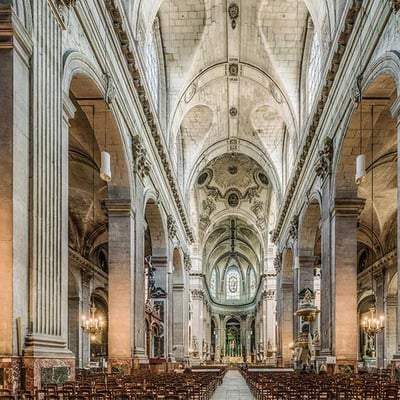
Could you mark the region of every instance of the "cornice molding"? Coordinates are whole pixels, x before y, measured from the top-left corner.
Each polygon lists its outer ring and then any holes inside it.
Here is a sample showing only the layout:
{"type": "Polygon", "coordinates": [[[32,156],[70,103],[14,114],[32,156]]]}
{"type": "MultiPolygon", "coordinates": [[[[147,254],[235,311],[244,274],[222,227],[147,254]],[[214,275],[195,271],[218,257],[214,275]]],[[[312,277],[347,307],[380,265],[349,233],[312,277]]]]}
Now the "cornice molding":
{"type": "Polygon", "coordinates": [[[395,13],[397,13],[400,9],[400,0],[389,0],[389,4],[390,3],[392,8],[395,13]]]}
{"type": "Polygon", "coordinates": [[[173,171],[168,158],[168,152],[165,148],[158,126],[156,122],[157,118],[152,112],[145,86],[143,83],[145,80],[139,70],[138,63],[132,50],[134,47],[130,42],[128,34],[123,28],[123,19],[121,13],[114,0],[106,0],[106,6],[113,22],[113,27],[118,39],[134,84],[148,127],[156,147],[174,199],[187,236],[190,242],[194,243],[194,236],[188,221],[185,210],[173,171]]]}
{"type": "Polygon", "coordinates": [[[79,253],[74,250],[70,248],[68,250],[68,257],[73,260],[78,264],[81,269],[81,273],[83,277],[92,276],[97,276],[106,280],[108,280],[108,274],[103,271],[97,266],[89,261],[79,253]]]}
{"type": "Polygon", "coordinates": [[[13,42],[13,38],[14,32],[13,34],[12,13],[12,9],[10,5],[6,7],[0,7],[0,49],[12,49],[14,46],[13,42]]]}
{"type": "Polygon", "coordinates": [[[333,56],[330,68],[326,76],[326,78],[316,110],[312,118],[312,121],[300,152],[300,156],[295,169],[295,172],[289,184],[285,197],[281,211],[278,217],[278,221],[275,228],[272,233],[271,242],[276,243],[281,231],[295,193],[300,180],[300,176],[302,172],[318,127],[334,81],[340,66],[347,45],[354,27],[355,21],[361,9],[362,0],[353,0],[353,3],[348,12],[345,19],[344,28],[338,37],[337,48],[333,56]]]}

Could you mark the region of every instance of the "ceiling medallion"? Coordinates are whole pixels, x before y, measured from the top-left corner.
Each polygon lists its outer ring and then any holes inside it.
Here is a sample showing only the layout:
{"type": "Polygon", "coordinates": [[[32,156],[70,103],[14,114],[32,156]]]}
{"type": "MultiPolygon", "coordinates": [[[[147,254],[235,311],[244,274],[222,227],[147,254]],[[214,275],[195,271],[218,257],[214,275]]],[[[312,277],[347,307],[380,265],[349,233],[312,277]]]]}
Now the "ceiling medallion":
{"type": "Polygon", "coordinates": [[[236,117],[238,112],[237,109],[238,108],[232,107],[231,107],[229,111],[231,117],[236,117]]]}
{"type": "Polygon", "coordinates": [[[258,175],[258,177],[261,183],[266,186],[270,183],[269,182],[268,177],[263,173],[261,171],[258,175]]]}
{"type": "Polygon", "coordinates": [[[229,70],[229,75],[232,76],[238,76],[238,74],[239,68],[238,63],[230,63],[229,65],[228,72],[229,70]]]}
{"type": "Polygon", "coordinates": [[[239,203],[239,196],[235,193],[231,193],[228,197],[228,202],[229,206],[233,207],[237,207],[239,203]]]}
{"type": "Polygon", "coordinates": [[[193,82],[189,87],[186,92],[184,96],[184,99],[186,103],[189,103],[196,93],[197,89],[197,83],[195,82],[193,82]]]}
{"type": "Polygon", "coordinates": [[[228,172],[232,175],[236,175],[238,173],[238,169],[237,166],[233,165],[228,168],[228,172]]]}
{"type": "Polygon", "coordinates": [[[208,179],[209,175],[207,171],[206,171],[199,175],[199,176],[197,180],[197,184],[200,185],[204,184],[207,179],[208,179]]]}
{"type": "Polygon", "coordinates": [[[68,7],[68,8],[72,6],[72,7],[76,7],[77,3],[77,0],[57,0],[58,7],[59,6],[64,6],[68,7]]]}
{"type": "Polygon", "coordinates": [[[239,8],[237,4],[233,3],[231,4],[230,4],[228,9],[228,13],[231,19],[231,23],[232,29],[235,29],[237,24],[237,19],[239,15],[239,8]]]}

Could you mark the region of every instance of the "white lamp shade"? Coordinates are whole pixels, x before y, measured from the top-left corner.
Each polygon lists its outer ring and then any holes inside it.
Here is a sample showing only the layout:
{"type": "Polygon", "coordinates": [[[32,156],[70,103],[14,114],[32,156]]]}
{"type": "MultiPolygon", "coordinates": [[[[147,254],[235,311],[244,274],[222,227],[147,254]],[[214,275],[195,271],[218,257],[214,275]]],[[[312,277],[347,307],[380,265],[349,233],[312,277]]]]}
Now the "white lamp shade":
{"type": "Polygon", "coordinates": [[[356,161],[356,171],[355,180],[356,184],[360,184],[365,181],[366,177],[365,162],[365,155],[363,154],[361,154],[357,156],[356,161]]]}
{"type": "Polygon", "coordinates": [[[102,179],[107,182],[111,181],[111,172],[110,159],[110,155],[107,151],[102,151],[101,154],[101,162],[100,175],[101,179],[102,179]]]}

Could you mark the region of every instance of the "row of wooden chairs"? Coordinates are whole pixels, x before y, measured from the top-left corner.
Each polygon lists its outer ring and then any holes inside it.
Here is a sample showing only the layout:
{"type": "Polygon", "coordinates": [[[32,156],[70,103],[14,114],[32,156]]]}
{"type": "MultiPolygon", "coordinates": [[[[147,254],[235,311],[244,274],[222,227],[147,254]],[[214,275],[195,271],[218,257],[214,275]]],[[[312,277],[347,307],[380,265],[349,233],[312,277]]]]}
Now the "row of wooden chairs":
{"type": "Polygon", "coordinates": [[[0,400],[209,400],[217,387],[222,381],[225,371],[222,367],[214,372],[200,371],[193,373],[182,373],[178,374],[174,372],[153,374],[147,370],[138,372],[131,375],[122,375],[99,373],[95,374],[79,373],[74,381],[69,381],[59,385],[55,384],[48,384],[33,391],[23,391],[13,392],[7,389],[0,393],[0,400]]]}
{"type": "Polygon", "coordinates": [[[252,393],[257,400],[349,400],[394,400],[400,399],[400,384],[391,382],[389,375],[381,374],[348,375],[340,374],[311,375],[294,372],[261,372],[241,371],[252,393]]]}

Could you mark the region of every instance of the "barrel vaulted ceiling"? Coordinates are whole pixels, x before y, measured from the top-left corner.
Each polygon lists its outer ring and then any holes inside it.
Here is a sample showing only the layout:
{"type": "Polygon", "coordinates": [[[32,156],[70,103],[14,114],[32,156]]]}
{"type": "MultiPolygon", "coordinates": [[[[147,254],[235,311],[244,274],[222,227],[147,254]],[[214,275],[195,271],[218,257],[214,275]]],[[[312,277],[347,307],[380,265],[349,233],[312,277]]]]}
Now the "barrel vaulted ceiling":
{"type": "Polygon", "coordinates": [[[164,74],[165,98],[160,100],[165,106],[165,134],[191,217],[196,237],[202,245],[214,243],[205,256],[219,258],[228,227],[233,219],[238,220],[241,228],[257,233],[258,239],[250,239],[236,250],[253,263],[260,264],[260,240],[266,244],[269,230],[274,227],[277,210],[293,167],[301,138],[299,133],[309,114],[313,99],[306,99],[306,78],[312,61],[320,69],[313,74],[317,82],[332,39],[346,1],[306,0],[138,0],[125,3],[140,48],[145,49],[151,35],[156,35],[162,55],[161,70],[164,74]],[[312,60],[312,39],[315,35],[315,41],[317,62],[312,60]]]}

